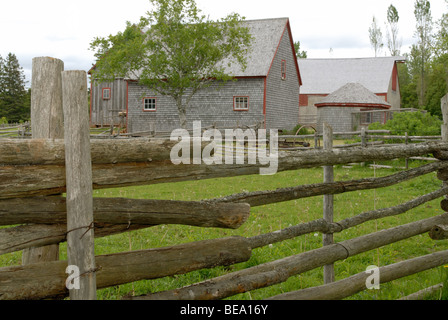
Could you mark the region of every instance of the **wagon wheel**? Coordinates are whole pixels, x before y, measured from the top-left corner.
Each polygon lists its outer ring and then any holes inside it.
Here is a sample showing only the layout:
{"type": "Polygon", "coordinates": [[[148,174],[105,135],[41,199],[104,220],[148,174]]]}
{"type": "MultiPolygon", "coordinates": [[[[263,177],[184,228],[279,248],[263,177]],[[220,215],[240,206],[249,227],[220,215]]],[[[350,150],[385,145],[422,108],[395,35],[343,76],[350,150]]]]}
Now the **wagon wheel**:
{"type": "MultiPolygon", "coordinates": [[[[310,125],[304,125],[300,127],[295,134],[297,136],[298,136],[300,131],[305,128],[310,128],[314,130],[315,133],[316,131],[316,130],[314,126],[310,125]]],[[[294,145],[293,145],[295,148],[295,141],[294,139],[294,145]]]]}

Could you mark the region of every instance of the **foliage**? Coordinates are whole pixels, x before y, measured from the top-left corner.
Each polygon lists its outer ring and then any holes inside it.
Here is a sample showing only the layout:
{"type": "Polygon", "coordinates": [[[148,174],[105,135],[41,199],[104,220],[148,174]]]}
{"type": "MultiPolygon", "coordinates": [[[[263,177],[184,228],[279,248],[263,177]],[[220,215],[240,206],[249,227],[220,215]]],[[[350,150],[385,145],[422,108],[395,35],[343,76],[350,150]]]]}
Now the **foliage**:
{"type": "Polygon", "coordinates": [[[382,37],[382,33],[381,28],[377,25],[377,21],[375,16],[374,15],[371,26],[369,29],[369,32],[370,42],[375,53],[375,57],[377,57],[378,53],[380,52],[384,45],[382,37]]]}
{"type": "Polygon", "coordinates": [[[403,135],[407,133],[412,136],[440,135],[442,122],[438,117],[434,116],[429,113],[415,112],[406,112],[402,113],[398,113],[394,115],[393,119],[386,122],[386,124],[382,125],[378,123],[371,124],[369,127],[370,130],[390,130],[392,135],[403,135]]]}
{"type": "Polygon", "coordinates": [[[30,91],[27,91],[25,87],[25,77],[23,69],[20,65],[17,58],[14,54],[9,53],[5,60],[0,55],[0,117],[6,117],[9,121],[14,122],[29,120],[30,116],[30,91]]]}
{"type": "Polygon", "coordinates": [[[391,4],[388,9],[387,14],[387,19],[388,23],[387,30],[387,43],[389,51],[392,56],[399,56],[400,54],[401,40],[398,39],[398,35],[399,27],[398,29],[399,16],[398,11],[395,6],[391,4]]]}
{"type": "Polygon", "coordinates": [[[298,41],[294,43],[294,47],[296,52],[296,57],[299,59],[304,59],[308,58],[307,51],[301,50],[301,45],[300,41],[298,41]]]}
{"type": "Polygon", "coordinates": [[[145,16],[141,18],[138,24],[127,23],[126,30],[115,35],[111,35],[107,38],[96,38],[91,44],[91,49],[96,51],[95,55],[98,60],[93,74],[94,78],[100,81],[106,81],[118,77],[128,77],[132,75],[142,84],[159,94],[172,97],[176,103],[178,110],[181,127],[186,128],[186,112],[192,98],[198,91],[217,83],[224,83],[234,78],[225,72],[226,67],[237,64],[244,70],[246,66],[246,57],[251,46],[252,39],[248,28],[242,26],[243,17],[235,13],[217,21],[213,21],[201,14],[194,0],[149,0],[155,8],[145,16]]]}

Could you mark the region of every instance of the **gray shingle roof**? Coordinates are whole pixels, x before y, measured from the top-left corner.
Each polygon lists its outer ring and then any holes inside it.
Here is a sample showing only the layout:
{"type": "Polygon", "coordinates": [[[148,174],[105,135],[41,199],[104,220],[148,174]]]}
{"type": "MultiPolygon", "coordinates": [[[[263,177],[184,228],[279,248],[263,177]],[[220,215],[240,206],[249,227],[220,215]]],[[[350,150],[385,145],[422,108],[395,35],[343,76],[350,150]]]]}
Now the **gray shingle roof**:
{"type": "MultiPolygon", "coordinates": [[[[239,64],[233,63],[229,68],[227,58],[220,63],[225,66],[226,73],[235,77],[246,77],[267,76],[269,72],[270,67],[275,55],[282,36],[289,20],[289,18],[271,18],[273,19],[246,20],[242,22],[243,26],[248,27],[253,38],[251,49],[247,58],[247,68],[243,71],[239,64]]],[[[136,79],[136,75],[130,75],[129,79],[136,79]]]]}
{"type": "Polygon", "coordinates": [[[365,105],[366,107],[371,106],[386,108],[390,108],[391,105],[359,83],[348,83],[342,87],[326,97],[321,100],[316,106],[324,106],[326,105],[331,106],[332,104],[341,105],[365,105]]]}
{"type": "Polygon", "coordinates": [[[395,61],[405,61],[404,57],[381,57],[377,58],[359,58],[337,59],[299,59],[299,66],[303,83],[301,90],[301,94],[328,94],[333,92],[347,83],[353,82],[360,83],[369,90],[375,93],[387,93],[389,86],[395,61]]]}
{"type": "MultiPolygon", "coordinates": [[[[272,62],[289,18],[275,18],[273,19],[249,20],[244,21],[243,25],[249,28],[253,38],[251,50],[247,59],[247,67],[243,72],[239,65],[235,64],[226,69],[228,73],[234,76],[267,76],[272,62]]],[[[226,64],[226,61],[222,62],[226,64]]]]}

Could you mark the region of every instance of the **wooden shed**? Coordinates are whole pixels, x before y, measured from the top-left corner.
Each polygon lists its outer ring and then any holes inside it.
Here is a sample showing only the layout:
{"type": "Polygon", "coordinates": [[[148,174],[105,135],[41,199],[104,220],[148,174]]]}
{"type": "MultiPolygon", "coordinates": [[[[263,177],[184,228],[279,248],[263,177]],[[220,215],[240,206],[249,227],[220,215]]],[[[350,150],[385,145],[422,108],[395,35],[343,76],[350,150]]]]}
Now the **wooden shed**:
{"type": "Polygon", "coordinates": [[[335,132],[347,132],[359,129],[359,122],[355,122],[353,115],[355,113],[366,119],[361,119],[361,125],[367,125],[374,122],[385,123],[387,111],[391,109],[391,105],[383,99],[372,92],[359,83],[348,83],[328,96],[324,98],[320,102],[315,105],[317,108],[317,131],[322,132],[323,123],[327,123],[332,127],[335,132]],[[384,112],[372,112],[374,111],[386,111],[384,112]]]}

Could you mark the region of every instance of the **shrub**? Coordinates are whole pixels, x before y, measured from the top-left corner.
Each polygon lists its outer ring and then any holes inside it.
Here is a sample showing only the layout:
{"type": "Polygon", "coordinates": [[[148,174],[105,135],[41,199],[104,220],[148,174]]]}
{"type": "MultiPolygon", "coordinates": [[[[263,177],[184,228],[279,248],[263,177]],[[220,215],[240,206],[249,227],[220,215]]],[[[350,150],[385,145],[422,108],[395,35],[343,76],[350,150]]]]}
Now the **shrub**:
{"type": "Polygon", "coordinates": [[[369,126],[369,130],[390,130],[392,135],[403,135],[407,132],[411,136],[422,136],[441,135],[441,128],[442,122],[439,118],[428,113],[414,112],[405,112],[403,113],[398,113],[394,115],[393,119],[386,122],[386,124],[382,125],[379,123],[374,123],[369,126]]]}

